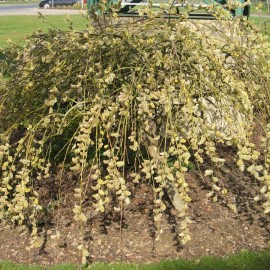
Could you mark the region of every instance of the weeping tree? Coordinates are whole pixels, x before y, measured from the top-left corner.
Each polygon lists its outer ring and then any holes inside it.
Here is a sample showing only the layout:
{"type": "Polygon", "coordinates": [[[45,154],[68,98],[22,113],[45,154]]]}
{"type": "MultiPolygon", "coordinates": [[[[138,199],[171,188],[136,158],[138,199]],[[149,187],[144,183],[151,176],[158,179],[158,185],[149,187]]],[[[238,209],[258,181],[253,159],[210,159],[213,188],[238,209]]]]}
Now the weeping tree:
{"type": "MultiPolygon", "coordinates": [[[[130,203],[131,193],[128,187],[130,182],[139,183],[146,180],[153,188],[154,198],[154,218],[157,224],[165,209],[164,194],[167,193],[178,213],[180,220],[179,236],[184,244],[190,239],[188,227],[189,218],[186,214],[190,200],[186,178],[191,161],[199,168],[207,166],[202,173],[212,179],[212,187],[207,196],[216,202],[218,194],[227,192],[220,183],[216,172],[228,161],[219,155],[217,148],[220,144],[235,148],[235,161],[241,171],[247,171],[261,183],[261,193],[254,200],[262,200],[266,215],[270,210],[270,128],[269,113],[270,65],[269,58],[270,46],[266,38],[245,19],[238,19],[207,24],[181,19],[175,21],[153,18],[137,22],[113,25],[108,24],[101,27],[89,27],[82,32],[53,30],[46,33],[37,32],[30,36],[23,47],[14,46],[5,51],[6,59],[2,66],[0,101],[0,195],[0,218],[9,220],[17,224],[31,223],[34,247],[37,234],[37,216],[44,206],[39,199],[39,188],[46,181],[53,181],[52,173],[58,166],[63,172],[70,171],[78,177],[75,190],[74,219],[83,225],[89,217],[85,215],[84,201],[89,199],[96,212],[106,212],[113,199],[114,211],[122,211],[130,203]],[[251,138],[258,127],[262,130],[260,143],[255,144],[251,138]]],[[[84,257],[88,256],[87,247],[81,245],[84,257]]]]}

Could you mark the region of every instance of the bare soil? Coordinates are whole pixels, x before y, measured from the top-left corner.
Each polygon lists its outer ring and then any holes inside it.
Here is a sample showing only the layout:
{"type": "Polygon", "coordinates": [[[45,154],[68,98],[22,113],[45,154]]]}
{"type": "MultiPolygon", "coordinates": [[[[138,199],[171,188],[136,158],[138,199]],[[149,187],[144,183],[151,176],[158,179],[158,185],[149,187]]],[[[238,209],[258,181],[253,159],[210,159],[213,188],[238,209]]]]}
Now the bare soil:
{"type": "MultiPolygon", "coordinates": [[[[53,191],[55,187],[51,186],[40,191],[47,200],[48,208],[45,215],[40,218],[40,247],[30,251],[26,250],[31,238],[27,228],[12,227],[2,223],[0,227],[0,260],[10,260],[30,264],[36,263],[44,265],[50,265],[61,263],[73,263],[78,265],[81,261],[80,252],[77,248],[83,238],[84,243],[88,244],[90,256],[88,261],[95,262],[155,262],[165,259],[180,258],[187,258],[191,259],[204,255],[226,256],[244,249],[258,251],[267,248],[270,236],[270,223],[269,215],[265,215],[260,202],[256,202],[252,199],[259,193],[259,183],[248,174],[240,172],[233,163],[235,154],[232,149],[223,148],[222,154],[228,161],[225,166],[218,174],[221,179],[221,185],[227,188],[229,192],[227,195],[219,195],[218,201],[214,202],[206,196],[210,189],[210,182],[208,178],[202,179],[198,170],[194,170],[185,175],[190,187],[190,195],[192,199],[189,210],[189,215],[191,219],[190,229],[191,241],[185,245],[181,244],[177,236],[180,221],[177,216],[168,199],[165,198],[167,207],[161,222],[157,227],[153,220],[153,199],[152,188],[145,182],[136,185],[130,184],[130,188],[133,192],[131,203],[124,211],[122,223],[120,215],[110,211],[102,216],[94,214],[90,207],[87,213],[88,221],[83,231],[73,219],[72,206],[74,202],[73,192],[76,182],[71,176],[66,178],[62,187],[65,191],[62,195],[59,205],[53,198],[53,191]],[[237,213],[230,209],[226,204],[235,204],[237,208],[237,213]],[[56,235],[58,230],[61,235],[56,235]]],[[[57,184],[57,175],[54,180],[57,184]]]]}

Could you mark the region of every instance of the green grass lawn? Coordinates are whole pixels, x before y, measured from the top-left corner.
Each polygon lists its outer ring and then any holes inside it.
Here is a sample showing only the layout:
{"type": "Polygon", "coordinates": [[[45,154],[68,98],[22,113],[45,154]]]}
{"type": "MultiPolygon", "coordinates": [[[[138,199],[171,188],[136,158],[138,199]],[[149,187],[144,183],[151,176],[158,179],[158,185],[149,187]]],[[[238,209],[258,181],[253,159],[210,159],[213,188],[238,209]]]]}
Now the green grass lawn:
{"type": "MultiPolygon", "coordinates": [[[[44,18],[49,22],[45,23],[43,19],[39,19],[37,14],[37,16],[0,16],[0,47],[4,47],[8,46],[7,40],[11,40],[14,44],[15,43],[23,44],[26,37],[35,31],[39,29],[47,30],[48,29],[54,27],[65,30],[68,30],[68,24],[64,15],[49,15],[44,18]]],[[[73,28],[76,30],[80,30],[84,29],[87,25],[88,21],[80,15],[71,15],[70,17],[73,22],[73,28]]],[[[254,17],[250,17],[250,20],[254,22],[263,28],[263,30],[266,25],[266,29],[270,34],[270,18],[254,17]],[[266,22],[266,24],[263,23],[266,22]]]]}
{"type": "Polygon", "coordinates": [[[268,7],[266,2],[262,2],[262,6],[260,10],[257,9],[258,5],[258,3],[252,3],[251,8],[251,14],[259,14],[263,15],[268,14],[268,7]]]}
{"type": "Polygon", "coordinates": [[[244,251],[237,254],[232,255],[223,259],[214,257],[204,257],[200,259],[193,260],[184,260],[182,259],[178,260],[164,261],[157,264],[109,264],[97,263],[84,268],[78,266],[66,265],[60,265],[49,268],[48,267],[34,266],[29,266],[16,264],[8,262],[0,262],[0,270],[42,270],[46,269],[55,270],[71,270],[80,269],[103,270],[270,270],[270,251],[266,251],[258,253],[244,251]]]}
{"type": "Polygon", "coordinates": [[[262,32],[264,32],[268,34],[269,36],[270,34],[270,16],[269,19],[264,17],[250,17],[249,20],[256,24],[258,26],[262,29],[262,32]]]}
{"type": "MultiPolygon", "coordinates": [[[[54,15],[46,16],[45,18],[49,23],[45,23],[43,19],[39,19],[37,14],[37,16],[0,16],[0,47],[3,47],[7,46],[7,40],[9,39],[13,42],[23,44],[26,37],[35,31],[41,29],[46,30],[50,28],[55,27],[59,29],[68,30],[68,24],[64,15],[54,15]]],[[[69,15],[73,22],[73,28],[76,30],[81,30],[85,28],[88,22],[87,20],[80,15],[69,15]]]]}

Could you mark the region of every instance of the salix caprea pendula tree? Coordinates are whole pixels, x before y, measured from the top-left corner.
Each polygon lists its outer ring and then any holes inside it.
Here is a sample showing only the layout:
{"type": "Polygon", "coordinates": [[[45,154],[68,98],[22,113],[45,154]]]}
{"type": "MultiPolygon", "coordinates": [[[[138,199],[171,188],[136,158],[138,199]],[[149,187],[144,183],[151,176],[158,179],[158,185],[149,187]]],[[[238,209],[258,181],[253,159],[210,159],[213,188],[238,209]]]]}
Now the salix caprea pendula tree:
{"type": "MultiPolygon", "coordinates": [[[[30,36],[23,47],[13,46],[6,51],[6,60],[2,65],[0,96],[0,218],[19,224],[31,223],[33,247],[37,234],[37,216],[44,206],[39,197],[39,187],[46,181],[53,181],[53,171],[60,167],[63,172],[70,171],[77,176],[77,186],[74,191],[74,219],[84,226],[88,218],[84,210],[84,201],[89,199],[96,212],[105,212],[113,200],[114,211],[123,211],[133,197],[127,183],[145,181],[152,186],[154,195],[154,220],[158,223],[166,207],[163,199],[166,192],[178,212],[180,220],[179,233],[182,243],[186,243],[190,238],[188,227],[190,221],[187,212],[190,201],[188,183],[185,178],[191,162],[198,168],[203,165],[208,167],[201,174],[212,179],[212,188],[208,194],[209,199],[217,201],[217,194],[230,192],[221,185],[215,172],[227,162],[217,151],[218,145],[225,145],[236,149],[235,161],[241,171],[247,171],[261,183],[261,190],[255,200],[262,200],[266,215],[270,212],[270,176],[269,172],[270,150],[269,91],[270,64],[269,60],[270,46],[266,36],[258,32],[248,21],[237,19],[207,24],[183,19],[173,20],[150,18],[139,22],[88,28],[81,32],[52,30],[47,33],[37,32],[30,36]],[[260,143],[255,144],[251,139],[258,126],[262,130],[260,143]]],[[[85,257],[89,256],[86,245],[80,247],[85,257]]],[[[231,205],[232,210],[237,206],[231,205]]]]}

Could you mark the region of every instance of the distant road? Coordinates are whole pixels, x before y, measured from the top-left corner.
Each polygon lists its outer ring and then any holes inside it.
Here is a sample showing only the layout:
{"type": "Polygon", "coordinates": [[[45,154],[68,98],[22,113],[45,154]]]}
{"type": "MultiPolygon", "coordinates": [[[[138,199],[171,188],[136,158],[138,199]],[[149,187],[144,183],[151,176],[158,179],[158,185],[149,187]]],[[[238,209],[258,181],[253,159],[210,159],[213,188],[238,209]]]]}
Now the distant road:
{"type": "Polygon", "coordinates": [[[81,14],[79,13],[84,12],[86,11],[75,10],[69,9],[71,10],[61,9],[41,9],[38,7],[38,3],[36,4],[16,4],[8,5],[10,4],[4,5],[0,5],[0,16],[19,15],[37,15],[38,11],[44,15],[54,15],[73,14],[81,14]]]}
{"type": "Polygon", "coordinates": [[[38,5],[38,3],[34,4],[2,4],[1,3],[0,8],[1,12],[3,10],[10,10],[25,9],[29,9],[36,8],[38,5]]]}

